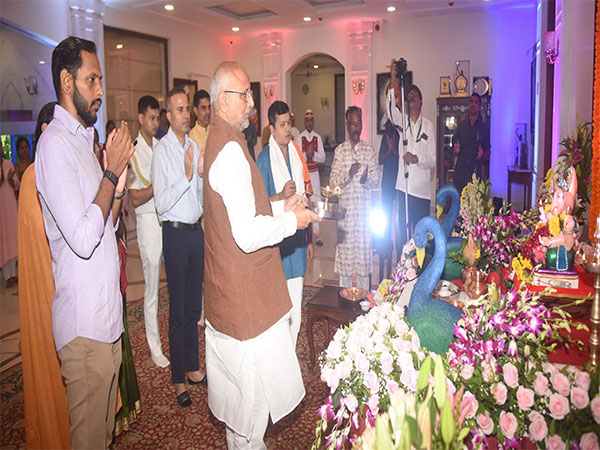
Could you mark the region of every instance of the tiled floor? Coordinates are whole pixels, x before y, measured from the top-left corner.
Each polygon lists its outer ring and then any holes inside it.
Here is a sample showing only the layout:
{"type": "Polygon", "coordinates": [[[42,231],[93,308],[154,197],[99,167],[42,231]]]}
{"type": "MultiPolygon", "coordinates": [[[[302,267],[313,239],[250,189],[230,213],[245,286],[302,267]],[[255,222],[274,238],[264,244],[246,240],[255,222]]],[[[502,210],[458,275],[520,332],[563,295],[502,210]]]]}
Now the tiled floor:
{"type": "MultiPolygon", "coordinates": [[[[21,362],[18,302],[18,288],[5,289],[4,282],[0,282],[0,372],[21,362]]],[[[321,239],[324,245],[320,247],[315,245],[315,257],[308,265],[307,272],[305,278],[305,284],[315,285],[338,284],[338,276],[334,272],[334,261],[336,237],[336,225],[335,221],[325,220],[321,225],[321,239]]],[[[143,299],[144,293],[144,284],[143,273],[137,245],[137,236],[135,228],[135,213],[131,207],[125,222],[127,227],[128,253],[126,272],[128,281],[127,296],[128,303],[143,299]]],[[[378,275],[378,260],[376,254],[373,262],[375,270],[372,279],[372,285],[376,286],[379,282],[378,275]]],[[[166,285],[166,279],[163,268],[161,275],[161,287],[166,285]]]]}

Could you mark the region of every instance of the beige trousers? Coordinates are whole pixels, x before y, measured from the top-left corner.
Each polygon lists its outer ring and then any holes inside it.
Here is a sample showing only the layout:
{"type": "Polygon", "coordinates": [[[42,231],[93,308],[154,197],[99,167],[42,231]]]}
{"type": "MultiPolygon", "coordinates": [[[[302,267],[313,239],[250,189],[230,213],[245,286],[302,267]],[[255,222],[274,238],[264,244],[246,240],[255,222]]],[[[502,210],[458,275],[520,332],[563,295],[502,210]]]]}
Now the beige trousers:
{"type": "Polygon", "coordinates": [[[71,445],[73,449],[107,449],[112,440],[115,421],[119,369],[121,364],[121,341],[120,337],[115,343],[108,344],[82,337],[77,337],[59,350],[58,354],[61,361],[61,371],[65,381],[70,421],[70,427],[71,445]]]}

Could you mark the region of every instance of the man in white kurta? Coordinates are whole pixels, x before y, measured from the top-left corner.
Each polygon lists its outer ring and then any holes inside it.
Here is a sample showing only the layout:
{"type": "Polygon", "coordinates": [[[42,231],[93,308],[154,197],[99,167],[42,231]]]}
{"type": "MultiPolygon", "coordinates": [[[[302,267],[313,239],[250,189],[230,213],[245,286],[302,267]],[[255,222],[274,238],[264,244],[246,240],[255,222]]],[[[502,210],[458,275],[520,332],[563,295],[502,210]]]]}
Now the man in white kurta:
{"type": "Polygon", "coordinates": [[[372,271],[372,256],[371,233],[369,224],[371,191],[380,187],[380,172],[377,153],[371,145],[359,139],[362,129],[362,109],[352,105],[346,112],[346,123],[349,139],[336,147],[330,175],[330,187],[341,187],[340,205],[346,209],[346,215],[345,219],[338,221],[338,242],[336,249],[334,271],[340,275],[340,287],[352,287],[352,275],[357,276],[357,286],[370,291],[370,284],[369,277],[372,271]]]}
{"type": "Polygon", "coordinates": [[[144,291],[144,316],[146,335],[153,362],[160,367],[168,367],[169,361],[162,352],[157,315],[158,311],[158,295],[162,254],[162,235],[161,226],[156,212],[151,177],[151,171],[153,151],[154,146],[159,142],[154,136],[158,130],[159,122],[159,103],[153,96],[143,96],[138,102],[138,118],[140,125],[140,130],[135,143],[135,151],[130,161],[131,169],[129,173],[130,180],[129,191],[130,198],[135,208],[137,237],[145,282],[144,291]]]}
{"type": "MultiPolygon", "coordinates": [[[[252,338],[241,340],[217,330],[211,320],[210,304],[214,301],[207,290],[206,353],[209,406],[214,416],[226,423],[228,448],[266,449],[263,439],[269,417],[275,423],[294,409],[302,399],[305,392],[289,326],[289,310],[269,328],[252,338]]],[[[253,187],[252,170],[258,171],[249,155],[241,133],[248,123],[248,117],[254,106],[247,73],[238,63],[226,62],[219,65],[211,83],[211,95],[214,117],[211,134],[207,143],[207,181],[212,191],[219,196],[221,204],[225,206],[228,222],[223,223],[222,227],[230,227],[230,233],[239,249],[248,254],[276,244],[318,218],[313,212],[298,205],[301,197],[294,195],[283,201],[271,202],[273,216],[257,214],[253,187]],[[230,140],[219,150],[215,158],[211,142],[219,139],[225,132],[236,136],[236,140],[230,140]]],[[[214,259],[213,243],[212,223],[207,222],[207,283],[212,265],[217,263],[214,259]]],[[[214,194],[209,190],[206,194],[208,222],[214,194]]],[[[269,291],[269,286],[264,286],[265,293],[269,291]]],[[[220,289],[217,285],[210,289],[220,289]]]]}
{"type": "MultiPolygon", "coordinates": [[[[310,176],[314,194],[321,195],[321,190],[319,170],[319,164],[325,162],[326,158],[322,139],[320,135],[314,131],[315,120],[313,110],[307,109],[304,116],[305,122],[305,130],[298,135],[294,140],[299,145],[303,152],[306,161],[310,176]]],[[[317,245],[321,245],[319,223],[314,223],[313,228],[314,238],[317,245]]],[[[310,197],[312,202],[320,201],[320,198],[314,195],[310,197]]]]}
{"type": "MultiPolygon", "coordinates": [[[[408,88],[406,95],[408,105],[407,128],[405,135],[407,142],[407,148],[405,154],[402,145],[402,139],[399,139],[399,166],[396,187],[398,192],[399,226],[400,233],[397,242],[397,248],[402,248],[407,240],[407,231],[405,198],[408,191],[408,228],[412,229],[420,219],[430,214],[430,201],[432,193],[431,169],[435,168],[436,160],[435,134],[432,122],[421,115],[422,95],[420,90],[415,84],[408,88]]],[[[392,122],[397,128],[401,128],[402,121],[400,112],[401,100],[399,93],[400,84],[397,78],[388,95],[388,113],[392,122]]]]}

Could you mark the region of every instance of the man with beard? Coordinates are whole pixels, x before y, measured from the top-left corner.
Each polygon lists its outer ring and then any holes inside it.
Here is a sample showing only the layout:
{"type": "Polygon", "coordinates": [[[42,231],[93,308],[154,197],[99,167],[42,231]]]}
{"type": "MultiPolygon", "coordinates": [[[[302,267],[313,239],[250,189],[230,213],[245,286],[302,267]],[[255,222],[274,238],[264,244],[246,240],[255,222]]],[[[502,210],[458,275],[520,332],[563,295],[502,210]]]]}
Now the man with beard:
{"type": "MultiPolygon", "coordinates": [[[[316,196],[321,196],[321,191],[319,168],[319,163],[324,163],[326,159],[323,143],[321,136],[314,131],[315,120],[313,111],[308,108],[305,112],[305,130],[296,137],[295,141],[303,151],[310,175],[313,192],[316,196]]],[[[314,238],[316,245],[322,246],[323,244],[320,238],[320,232],[319,223],[313,225],[314,238]]],[[[321,199],[313,195],[311,198],[312,201],[318,201],[321,199]]]]}
{"type": "MultiPolygon", "coordinates": [[[[305,164],[303,157],[297,146],[291,139],[291,119],[288,105],[281,101],[276,101],[269,107],[268,116],[271,133],[269,143],[260,154],[256,162],[264,181],[268,196],[273,201],[286,199],[295,194],[302,196],[305,192],[304,168],[305,164]]],[[[304,276],[306,271],[307,259],[311,260],[314,248],[312,242],[307,242],[307,234],[305,230],[297,230],[295,234],[283,240],[279,245],[287,286],[292,303],[291,319],[290,324],[295,347],[301,323],[301,310],[304,276]]]]}
{"type": "Polygon", "coordinates": [[[490,142],[489,129],[488,125],[484,123],[481,117],[481,98],[478,93],[473,93],[470,98],[469,103],[469,117],[458,124],[457,131],[453,137],[455,153],[457,157],[453,182],[461,194],[463,188],[471,181],[474,171],[478,178],[482,180],[485,175],[483,169],[484,162],[488,162],[490,157],[490,142]]]}
{"type": "Polygon", "coordinates": [[[206,176],[204,181],[206,245],[206,355],[209,407],[215,416],[226,423],[227,446],[231,449],[266,449],[263,439],[270,415],[274,424],[294,409],[302,399],[305,392],[289,324],[291,303],[278,250],[274,245],[308,226],[310,222],[320,220],[313,212],[305,208],[298,194],[281,201],[270,202],[259,170],[249,154],[242,132],[247,126],[254,103],[247,72],[236,62],[224,62],[218,66],[211,82],[211,97],[214,112],[206,149],[206,176]]]}
{"type": "Polygon", "coordinates": [[[360,140],[362,129],[362,111],[359,107],[351,106],[346,112],[346,125],[349,139],[338,146],[335,150],[330,177],[330,184],[341,188],[340,206],[346,208],[346,217],[338,222],[338,243],[336,247],[335,264],[334,271],[340,275],[340,287],[351,287],[353,274],[357,277],[356,286],[370,291],[370,282],[369,278],[372,271],[372,257],[371,234],[369,223],[369,213],[371,197],[371,190],[378,189],[380,185],[380,173],[377,154],[372,146],[364,141],[360,140]]]}
{"type": "Polygon", "coordinates": [[[140,98],[138,102],[138,120],[141,127],[135,143],[135,152],[131,159],[131,164],[129,194],[135,208],[137,237],[145,282],[144,291],[144,316],[146,336],[153,362],[160,367],[167,367],[169,362],[162,352],[157,316],[158,310],[158,294],[162,253],[162,243],[160,222],[156,213],[151,173],[153,150],[159,141],[154,137],[159,125],[159,102],[153,97],[148,95],[140,98]]]}
{"type": "MultiPolygon", "coordinates": [[[[403,154],[402,138],[398,140],[399,165],[396,186],[398,193],[399,227],[399,234],[396,244],[396,249],[402,249],[408,239],[407,228],[411,230],[422,217],[430,215],[431,187],[431,169],[435,167],[436,157],[435,136],[432,122],[421,114],[423,101],[420,89],[415,85],[411,85],[406,92],[406,100],[408,107],[406,130],[404,137],[407,141],[407,151],[403,154]],[[406,197],[408,197],[408,228],[406,214],[406,197]]],[[[393,125],[400,131],[402,126],[400,111],[402,104],[400,80],[396,75],[396,64],[392,60],[391,69],[391,75],[393,82],[393,87],[388,94],[388,114],[393,125]],[[392,105],[391,99],[395,100],[395,105],[392,105]]]]}
{"type": "Polygon", "coordinates": [[[119,281],[120,274],[115,230],[122,198],[126,191],[127,163],[134,150],[125,121],[107,138],[106,155],[106,169],[103,173],[93,151],[94,128],[103,93],[101,82],[102,76],[94,42],[71,36],[61,42],[54,50],[52,56],[52,75],[58,103],[54,110],[54,118],[41,136],[37,148],[35,173],[46,233],[51,250],[55,289],[52,312],[53,334],[67,391],[70,421],[71,444],[73,448],[107,448],[111,441],[114,426],[119,368],[121,363],[122,303],[119,281]]]}
{"type": "Polygon", "coordinates": [[[194,101],[194,112],[197,118],[197,121],[195,125],[189,133],[189,138],[193,140],[198,145],[201,155],[203,155],[210,126],[209,125],[211,113],[210,97],[208,92],[202,88],[194,94],[193,103],[194,101]]]}
{"type": "Polygon", "coordinates": [[[193,404],[185,385],[185,376],[187,371],[189,384],[206,384],[205,375],[200,372],[199,368],[197,323],[202,309],[202,293],[204,262],[204,235],[200,221],[203,211],[203,186],[202,182],[204,157],[200,153],[198,146],[187,136],[190,129],[190,112],[188,96],[182,88],[173,88],[167,95],[167,115],[170,125],[168,132],[155,147],[152,163],[152,179],[156,209],[162,223],[163,253],[170,299],[169,318],[169,341],[172,381],[175,386],[177,403],[184,408],[193,404]]]}

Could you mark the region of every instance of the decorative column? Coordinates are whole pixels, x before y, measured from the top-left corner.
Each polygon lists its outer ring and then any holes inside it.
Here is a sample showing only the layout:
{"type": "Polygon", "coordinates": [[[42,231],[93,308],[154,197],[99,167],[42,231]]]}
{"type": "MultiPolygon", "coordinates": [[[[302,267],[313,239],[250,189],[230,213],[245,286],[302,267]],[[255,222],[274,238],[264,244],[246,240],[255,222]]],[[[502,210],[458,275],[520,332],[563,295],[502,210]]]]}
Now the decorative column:
{"type": "MultiPolygon", "coordinates": [[[[267,112],[271,104],[276,100],[282,98],[281,91],[281,47],[282,35],[279,31],[274,33],[263,34],[259,36],[259,44],[262,56],[262,95],[264,96],[262,109],[259,113],[263,119],[261,122],[266,125],[268,123],[267,112]]],[[[257,130],[259,134],[262,130],[257,130]]]]}
{"type": "Polygon", "coordinates": [[[371,67],[371,45],[372,21],[362,21],[364,22],[352,23],[347,25],[346,31],[350,45],[350,61],[348,73],[349,89],[347,96],[348,101],[345,107],[354,106],[359,106],[362,110],[362,118],[363,124],[362,135],[362,139],[368,142],[372,142],[372,134],[371,125],[372,123],[371,108],[372,74],[371,67]]]}
{"type": "MultiPolygon", "coordinates": [[[[96,50],[102,72],[104,74],[104,49],[103,18],[105,10],[104,0],[69,0],[70,29],[72,35],[93,41],[96,45],[96,50]]],[[[96,125],[99,135],[100,142],[105,142],[106,138],[105,134],[106,112],[106,107],[101,107],[98,112],[98,116],[96,125]]],[[[103,87],[106,93],[106,85],[104,80],[103,87]]],[[[103,101],[106,101],[106,94],[103,101]]]]}

